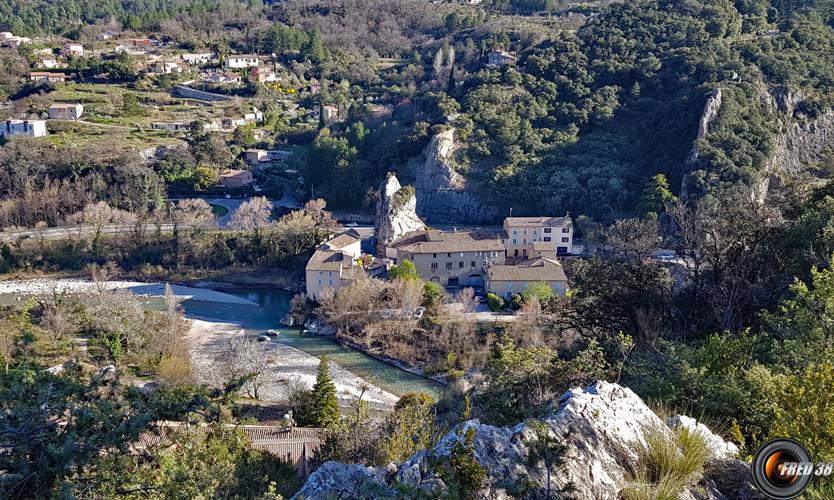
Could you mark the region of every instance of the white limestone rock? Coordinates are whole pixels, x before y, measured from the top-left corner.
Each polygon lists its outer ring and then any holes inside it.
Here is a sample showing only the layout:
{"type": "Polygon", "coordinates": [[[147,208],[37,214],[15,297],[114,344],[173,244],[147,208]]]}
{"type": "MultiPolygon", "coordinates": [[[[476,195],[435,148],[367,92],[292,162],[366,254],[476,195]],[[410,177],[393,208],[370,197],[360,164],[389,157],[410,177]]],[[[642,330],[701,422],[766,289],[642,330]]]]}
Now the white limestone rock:
{"type": "Polygon", "coordinates": [[[381,255],[385,255],[385,248],[393,242],[405,235],[417,231],[424,230],[426,226],[416,213],[417,200],[413,188],[402,187],[395,174],[389,173],[387,178],[381,185],[379,191],[379,198],[376,209],[376,218],[374,235],[376,239],[377,249],[381,255]]]}
{"type": "Polygon", "coordinates": [[[667,424],[671,429],[683,428],[687,429],[690,433],[696,433],[701,435],[705,441],[711,453],[714,460],[728,459],[735,458],[738,453],[738,448],[734,443],[724,441],[721,437],[714,434],[707,426],[693,418],[683,415],[676,415],[667,419],[667,424]]]}
{"type": "MultiPolygon", "coordinates": [[[[574,388],[560,398],[558,410],[541,420],[553,434],[562,438],[566,445],[563,466],[550,472],[552,488],[560,488],[571,484],[574,489],[572,498],[618,499],[630,480],[629,473],[638,467],[638,451],[644,444],[644,430],[650,427],[669,434],[672,439],[672,431],[631,389],[599,380],[584,389],[574,388]]],[[[468,429],[475,430],[473,449],[475,457],[488,471],[487,481],[475,497],[494,499],[509,498],[506,486],[525,478],[541,488],[546,484],[547,472],[543,466],[531,467],[526,464],[528,450],[524,442],[534,436],[534,429],[522,422],[512,427],[495,427],[472,420],[464,423],[460,432],[450,432],[431,450],[421,451],[399,466],[368,470],[360,478],[364,488],[389,493],[396,483],[408,489],[416,488],[432,491],[445,487],[433,469],[432,463],[449,456],[454,443],[462,439],[468,429]]],[[[349,480],[350,474],[357,474],[355,465],[328,463],[325,467],[313,473],[297,497],[312,500],[328,498],[332,495],[341,499],[346,487],[354,492],[353,486],[342,485],[331,487],[334,475],[349,480]]],[[[726,443],[704,426],[691,419],[680,417],[673,421],[675,425],[691,425],[706,436],[719,459],[739,469],[741,477],[745,472],[745,464],[731,458],[732,444],[726,443]]],[[[682,492],[682,498],[723,498],[713,481],[706,479],[693,490],[682,492]]],[[[387,498],[383,496],[369,496],[364,498],[387,498]]]]}

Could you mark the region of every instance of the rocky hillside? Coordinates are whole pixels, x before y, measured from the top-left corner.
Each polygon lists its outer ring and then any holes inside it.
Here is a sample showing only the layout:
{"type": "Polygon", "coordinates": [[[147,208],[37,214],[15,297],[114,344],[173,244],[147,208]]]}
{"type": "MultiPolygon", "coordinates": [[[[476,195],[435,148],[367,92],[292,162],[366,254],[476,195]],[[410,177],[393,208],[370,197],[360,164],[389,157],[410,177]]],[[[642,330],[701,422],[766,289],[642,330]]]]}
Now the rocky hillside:
{"type": "Polygon", "coordinates": [[[492,499],[513,498],[519,484],[525,484],[526,491],[544,489],[549,476],[543,464],[530,465],[528,445],[541,427],[565,444],[564,464],[554,468],[550,473],[551,491],[571,486],[573,498],[618,499],[633,482],[633,474],[640,469],[640,450],[646,447],[646,432],[654,430],[671,438],[682,425],[691,433],[699,433],[708,447],[709,455],[704,474],[694,479],[678,497],[688,499],[753,498],[749,469],[745,463],[735,458],[737,447],[712,433],[707,427],[688,417],[676,416],[664,422],[631,390],[612,383],[597,382],[584,389],[573,389],[562,396],[555,411],[547,418],[510,427],[497,427],[481,424],[476,420],[465,422],[462,428],[448,434],[432,450],[422,451],[403,464],[391,464],[385,469],[331,462],[326,463],[312,475],[295,498],[311,500],[330,498],[359,498],[434,497],[446,491],[448,487],[437,464],[448,460],[456,443],[463,443],[470,428],[473,435],[471,448],[478,463],[486,469],[486,479],[474,497],[492,499]]]}
{"type": "Polygon", "coordinates": [[[498,214],[495,208],[483,200],[471,189],[467,189],[466,180],[453,169],[453,154],[458,146],[455,141],[455,128],[449,128],[433,137],[421,156],[410,163],[409,170],[414,179],[414,185],[416,189],[418,214],[430,222],[437,224],[474,224],[494,222],[498,214]]]}

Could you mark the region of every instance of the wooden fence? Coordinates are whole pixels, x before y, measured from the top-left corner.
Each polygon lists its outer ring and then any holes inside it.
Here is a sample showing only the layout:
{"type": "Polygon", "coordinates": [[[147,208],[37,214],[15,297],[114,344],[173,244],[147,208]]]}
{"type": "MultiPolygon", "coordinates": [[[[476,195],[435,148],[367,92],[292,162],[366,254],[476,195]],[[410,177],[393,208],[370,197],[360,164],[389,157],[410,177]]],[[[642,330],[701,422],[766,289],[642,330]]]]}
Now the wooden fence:
{"type": "MultiPolygon", "coordinates": [[[[281,459],[293,464],[297,473],[304,478],[308,477],[310,473],[310,461],[314,456],[320,445],[320,433],[323,429],[315,428],[291,427],[272,425],[230,425],[226,427],[239,429],[250,439],[252,448],[267,452],[281,459]]],[[[137,448],[144,448],[157,445],[172,445],[176,443],[175,434],[182,432],[187,432],[192,426],[176,422],[165,422],[157,424],[157,430],[153,433],[144,433],[140,438],[137,448]]]]}

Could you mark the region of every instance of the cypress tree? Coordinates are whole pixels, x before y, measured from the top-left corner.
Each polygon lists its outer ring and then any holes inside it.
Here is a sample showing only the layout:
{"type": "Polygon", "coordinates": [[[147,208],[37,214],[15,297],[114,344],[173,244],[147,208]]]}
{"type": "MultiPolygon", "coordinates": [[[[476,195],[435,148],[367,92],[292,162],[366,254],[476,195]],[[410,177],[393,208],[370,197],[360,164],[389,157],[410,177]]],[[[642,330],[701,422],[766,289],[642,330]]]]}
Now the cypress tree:
{"type": "Polygon", "coordinates": [[[339,407],[338,400],[336,396],[336,388],[329,374],[328,361],[326,358],[322,358],[320,362],[315,383],[312,389],[311,396],[311,413],[313,424],[319,427],[327,427],[339,421],[339,407]]]}

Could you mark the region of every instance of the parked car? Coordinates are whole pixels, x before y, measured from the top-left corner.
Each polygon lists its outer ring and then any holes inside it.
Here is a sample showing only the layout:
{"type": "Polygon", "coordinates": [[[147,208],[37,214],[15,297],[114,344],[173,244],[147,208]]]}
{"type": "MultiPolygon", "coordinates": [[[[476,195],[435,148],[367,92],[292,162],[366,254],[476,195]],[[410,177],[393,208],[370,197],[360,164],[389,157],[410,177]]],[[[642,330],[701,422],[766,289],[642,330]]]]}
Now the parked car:
{"type": "Polygon", "coordinates": [[[346,227],[352,227],[350,228],[357,227],[358,227],[358,223],[354,222],[350,222],[345,224],[346,227]]]}
{"type": "Polygon", "coordinates": [[[259,335],[256,340],[259,342],[261,342],[270,341],[270,337],[266,335],[259,335]]]}
{"type": "Polygon", "coordinates": [[[414,319],[418,320],[422,318],[424,314],[425,310],[426,309],[422,307],[418,307],[415,311],[413,315],[414,319]]]}
{"type": "Polygon", "coordinates": [[[279,331],[272,329],[270,329],[265,332],[265,335],[272,337],[278,336],[280,332],[277,332],[279,331]]]}

